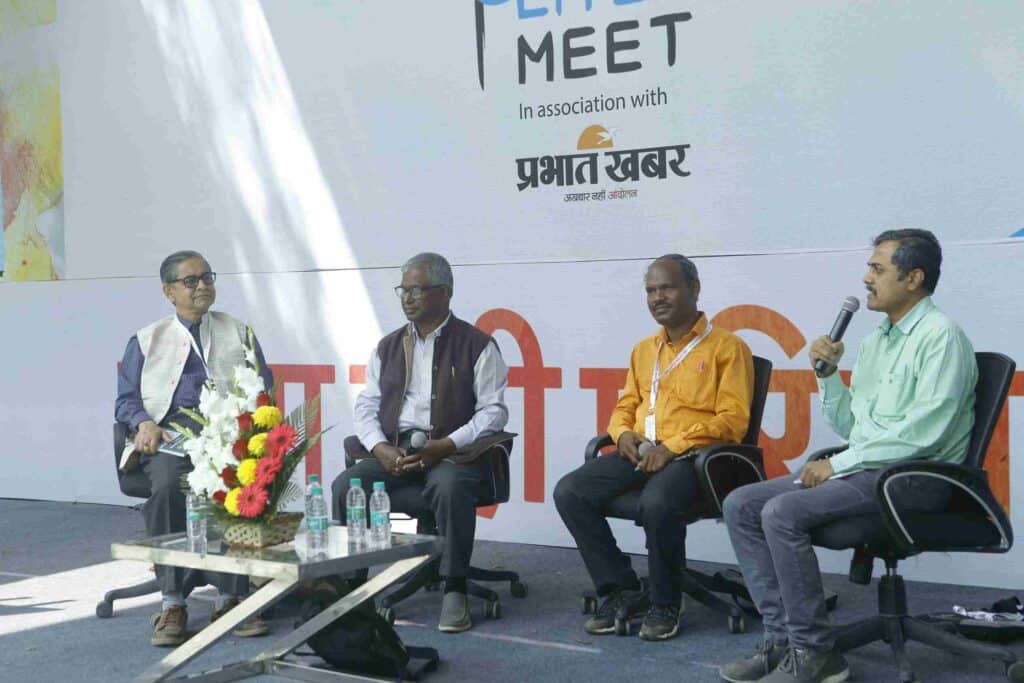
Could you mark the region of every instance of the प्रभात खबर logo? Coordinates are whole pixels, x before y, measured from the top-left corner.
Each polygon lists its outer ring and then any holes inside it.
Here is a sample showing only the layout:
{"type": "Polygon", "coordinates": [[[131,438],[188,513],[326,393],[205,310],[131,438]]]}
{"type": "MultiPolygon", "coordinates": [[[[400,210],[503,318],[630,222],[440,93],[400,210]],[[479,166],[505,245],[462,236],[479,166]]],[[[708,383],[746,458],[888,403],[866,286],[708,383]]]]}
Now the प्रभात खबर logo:
{"type": "MultiPolygon", "coordinates": [[[[628,149],[614,149],[615,143],[613,136],[618,131],[596,124],[586,127],[577,138],[576,153],[516,158],[517,187],[520,192],[545,186],[592,186],[606,180],[617,184],[652,179],[664,180],[670,177],[686,178],[691,173],[682,167],[690,144],[679,144],[628,149]]],[[[636,198],[638,192],[635,188],[607,190],[593,188],[597,191],[567,193],[564,201],[602,201],[606,199],[636,198]]]]}

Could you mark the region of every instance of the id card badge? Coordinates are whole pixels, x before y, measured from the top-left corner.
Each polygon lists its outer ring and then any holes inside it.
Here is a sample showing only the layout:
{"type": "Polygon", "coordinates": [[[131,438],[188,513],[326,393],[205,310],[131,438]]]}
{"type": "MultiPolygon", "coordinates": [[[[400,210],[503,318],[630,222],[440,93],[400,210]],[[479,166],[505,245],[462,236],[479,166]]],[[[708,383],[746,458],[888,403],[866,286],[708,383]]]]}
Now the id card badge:
{"type": "Polygon", "coordinates": [[[644,431],[647,439],[652,442],[656,442],[656,419],[654,414],[652,412],[646,416],[644,424],[644,431]]]}

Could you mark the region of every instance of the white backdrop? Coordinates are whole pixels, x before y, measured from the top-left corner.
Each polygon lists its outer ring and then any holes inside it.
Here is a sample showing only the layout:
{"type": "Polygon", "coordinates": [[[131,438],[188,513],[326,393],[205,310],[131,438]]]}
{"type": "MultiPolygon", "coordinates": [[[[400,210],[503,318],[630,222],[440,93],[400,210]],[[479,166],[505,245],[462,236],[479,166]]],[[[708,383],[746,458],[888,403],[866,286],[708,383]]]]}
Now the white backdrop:
{"type": "MultiPolygon", "coordinates": [[[[1024,360],[1024,324],[1015,295],[1024,284],[1018,265],[1024,242],[1007,237],[1021,227],[1022,141],[1024,10],[1015,2],[808,3],[668,2],[565,1],[559,18],[554,0],[490,0],[484,8],[484,89],[479,82],[473,2],[441,2],[113,2],[60,2],[58,17],[65,156],[66,281],[0,285],[0,458],[0,496],[127,503],[117,490],[108,446],[117,361],[131,332],[168,311],[155,274],[163,255],[180,248],[199,248],[220,273],[218,306],[253,324],[271,362],[332,367],[335,383],[323,386],[323,421],[338,426],[323,439],[323,471],[330,478],[342,470],[341,439],[351,430],[351,366],[363,364],[378,336],[403,322],[391,289],[399,277],[395,267],[417,250],[440,250],[456,264],[455,312],[466,319],[528,323],[548,371],[536,370],[536,350],[522,351],[526,328],[496,332],[510,366],[523,366],[529,387],[508,390],[516,441],[512,501],[479,526],[481,537],[563,545],[572,544],[549,499],[557,479],[581,461],[582,447],[597,428],[598,394],[581,375],[625,366],[632,343],[652,330],[640,283],[647,260],[669,250],[699,256],[704,310],[757,325],[777,314],[769,333],[741,331],[755,352],[771,359],[787,387],[805,383],[807,342],[827,330],[843,297],[858,293],[870,235],[896,225],[929,227],[944,241],[946,262],[936,301],[966,328],[977,349],[994,349],[1024,360]],[[588,126],[601,125],[617,151],[687,144],[687,175],[611,183],[602,168],[596,185],[517,189],[517,159],[578,153],[577,138],[588,126]],[[660,87],[664,105],[539,119],[542,104],[628,96],[660,87]],[[607,74],[608,25],[635,20],[639,26],[616,34],[640,46],[615,58],[643,62],[637,71],[607,74]],[[554,81],[545,82],[543,65],[527,62],[526,84],[518,84],[516,44],[521,35],[535,50],[551,31],[554,81]],[[569,42],[596,49],[571,63],[599,70],[592,78],[564,79],[565,30],[594,28],[569,42]],[[693,17],[676,25],[676,65],[668,66],[666,30],[650,27],[650,19],[681,11],[693,17]],[[635,189],[634,198],[566,202],[566,194],[635,189]],[[522,119],[520,105],[535,107],[534,118],[522,119]]],[[[907,563],[913,577],[1014,587],[1022,549],[1004,557],[935,557],[907,563]]],[[[780,390],[771,395],[763,429],[778,456],[802,441],[792,435],[808,425],[806,392],[790,411],[780,390]]],[[[692,527],[688,551],[696,559],[732,559],[724,529],[706,522],[692,527]]],[[[1010,399],[1010,492],[1021,478],[1020,398],[1010,399]]],[[[787,458],[835,442],[813,407],[807,443],[787,458]]],[[[861,338],[880,320],[868,311],[857,315],[847,338],[861,338]]],[[[625,547],[643,551],[636,529],[621,525],[625,547]]],[[[843,572],[847,557],[826,555],[827,568],[843,572]]],[[[1024,510],[1011,506],[1015,523],[1024,529],[1024,510]]],[[[288,386],[288,401],[301,397],[301,386],[288,386]]]]}

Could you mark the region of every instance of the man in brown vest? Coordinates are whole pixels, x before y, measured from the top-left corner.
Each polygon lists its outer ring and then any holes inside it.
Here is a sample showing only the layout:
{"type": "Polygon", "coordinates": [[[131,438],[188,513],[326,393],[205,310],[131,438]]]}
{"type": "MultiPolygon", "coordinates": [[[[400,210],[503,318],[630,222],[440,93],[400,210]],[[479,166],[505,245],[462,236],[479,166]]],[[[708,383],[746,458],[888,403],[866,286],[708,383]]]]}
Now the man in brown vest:
{"type": "Polygon", "coordinates": [[[445,583],[439,630],[458,633],[472,627],[465,588],[475,532],[477,494],[487,461],[479,456],[512,436],[502,432],[509,415],[503,396],[507,381],[507,370],[494,339],[453,315],[449,309],[454,287],[450,264],[439,254],[421,253],[403,264],[401,285],[395,288],[409,323],[385,336],[378,344],[367,365],[366,384],[355,404],[356,438],[346,440],[346,450],[360,461],[337,477],[332,484],[333,517],[345,522],[345,502],[351,478],[358,478],[369,499],[374,481],[384,481],[395,511],[403,511],[403,501],[421,495],[433,510],[439,534],[446,540],[439,567],[445,583]],[[412,455],[408,451],[415,432],[423,432],[428,441],[412,455]]]}

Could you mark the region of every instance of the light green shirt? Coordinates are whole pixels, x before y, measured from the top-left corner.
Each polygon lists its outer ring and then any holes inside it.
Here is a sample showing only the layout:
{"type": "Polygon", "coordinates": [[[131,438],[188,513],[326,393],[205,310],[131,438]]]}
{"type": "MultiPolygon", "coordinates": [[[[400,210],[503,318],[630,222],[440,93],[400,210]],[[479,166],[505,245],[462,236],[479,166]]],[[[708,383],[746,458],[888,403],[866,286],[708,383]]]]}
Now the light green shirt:
{"type": "Polygon", "coordinates": [[[818,380],[824,415],[834,430],[849,442],[849,448],[829,459],[835,474],[874,469],[908,458],[926,458],[931,460],[959,463],[963,461],[973,427],[975,391],[978,373],[972,345],[958,325],[936,307],[930,297],[924,297],[894,325],[887,319],[862,342],[852,374],[850,389],[844,385],[837,372],[818,380]]]}

